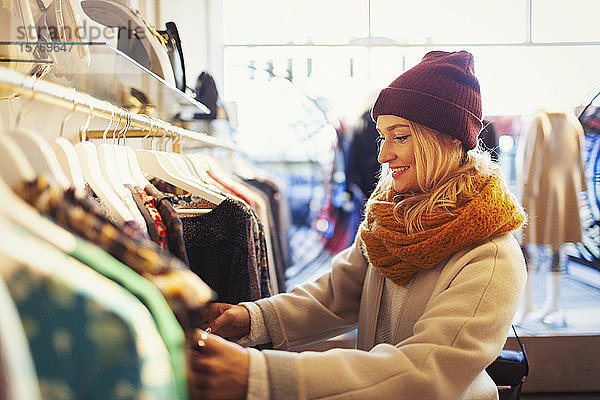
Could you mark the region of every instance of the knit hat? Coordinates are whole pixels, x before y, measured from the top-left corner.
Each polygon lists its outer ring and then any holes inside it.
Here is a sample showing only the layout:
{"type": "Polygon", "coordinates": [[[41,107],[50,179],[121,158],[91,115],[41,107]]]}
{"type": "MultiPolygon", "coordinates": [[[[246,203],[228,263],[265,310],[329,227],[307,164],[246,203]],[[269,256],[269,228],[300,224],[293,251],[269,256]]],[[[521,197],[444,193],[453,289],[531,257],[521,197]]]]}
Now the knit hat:
{"type": "Polygon", "coordinates": [[[403,73],[388,86],[381,91],[372,109],[372,116],[375,121],[379,115],[395,115],[426,126],[460,140],[468,151],[476,147],[478,135],[482,128],[482,114],[479,82],[474,74],[474,58],[468,51],[451,52],[431,51],[425,55],[420,63],[403,73]]]}

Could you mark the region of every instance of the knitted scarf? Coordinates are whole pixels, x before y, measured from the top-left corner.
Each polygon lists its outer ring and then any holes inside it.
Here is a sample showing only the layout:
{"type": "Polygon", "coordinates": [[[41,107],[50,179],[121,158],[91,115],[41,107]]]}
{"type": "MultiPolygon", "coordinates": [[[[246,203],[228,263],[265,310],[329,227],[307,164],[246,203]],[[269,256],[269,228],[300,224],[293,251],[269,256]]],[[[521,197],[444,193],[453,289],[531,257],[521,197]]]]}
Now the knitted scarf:
{"type": "Polygon", "coordinates": [[[369,201],[366,216],[359,228],[360,236],[364,243],[363,251],[369,260],[383,275],[399,285],[406,283],[418,271],[432,267],[456,252],[470,245],[478,243],[493,236],[509,232],[519,227],[526,219],[525,212],[511,193],[500,175],[480,175],[476,183],[477,195],[469,201],[464,201],[451,213],[441,210],[425,215],[422,220],[424,231],[408,234],[400,212],[399,221],[393,216],[393,208],[396,203],[394,198],[398,194],[391,189],[374,194],[369,201]]]}

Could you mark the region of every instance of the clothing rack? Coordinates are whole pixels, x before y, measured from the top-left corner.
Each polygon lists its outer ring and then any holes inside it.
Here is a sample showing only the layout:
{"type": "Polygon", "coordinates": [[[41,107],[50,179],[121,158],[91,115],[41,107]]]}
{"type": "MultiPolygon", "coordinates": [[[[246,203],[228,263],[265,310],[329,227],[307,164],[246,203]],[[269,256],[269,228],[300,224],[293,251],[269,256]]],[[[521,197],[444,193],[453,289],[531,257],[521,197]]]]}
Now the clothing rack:
{"type": "MultiPolygon", "coordinates": [[[[170,137],[175,138],[184,138],[198,142],[207,147],[216,147],[234,151],[238,149],[234,144],[217,139],[206,134],[185,129],[147,115],[132,113],[128,110],[103,100],[98,99],[86,93],[79,92],[75,89],[27,76],[18,72],[4,67],[0,67],[0,87],[4,89],[10,89],[15,95],[20,96],[75,112],[81,112],[108,121],[127,121],[126,137],[146,137],[151,135],[158,138],[170,137]]],[[[105,131],[86,131],[86,138],[102,138],[105,131]]]]}

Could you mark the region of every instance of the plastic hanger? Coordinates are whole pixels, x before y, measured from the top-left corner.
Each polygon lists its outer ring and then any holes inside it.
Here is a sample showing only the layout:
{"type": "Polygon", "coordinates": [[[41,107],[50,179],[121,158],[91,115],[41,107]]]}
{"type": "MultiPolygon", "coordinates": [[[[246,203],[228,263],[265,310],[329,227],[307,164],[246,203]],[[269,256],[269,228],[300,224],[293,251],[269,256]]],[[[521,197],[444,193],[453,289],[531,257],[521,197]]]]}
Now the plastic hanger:
{"type": "Polygon", "coordinates": [[[193,155],[182,155],[182,159],[191,170],[203,181],[207,184],[220,186],[220,184],[213,179],[207,172],[210,168],[208,165],[195,154],[193,155]]]}
{"type": "Polygon", "coordinates": [[[8,185],[10,184],[0,177],[0,196],[3,202],[3,207],[0,208],[0,215],[46,241],[65,252],[72,253],[76,247],[76,239],[74,235],[44,217],[36,210],[15,194],[8,185]]]}
{"type": "MultiPolygon", "coordinates": [[[[179,171],[179,175],[213,192],[220,190],[220,184],[212,179],[204,170],[197,171],[193,166],[191,166],[184,155],[177,153],[170,153],[165,151],[162,154],[169,158],[174,167],[179,171]]],[[[165,140],[165,145],[166,143],[167,134],[160,140],[165,140]]],[[[178,134],[174,136],[178,139],[178,134]]]]}
{"type": "Polygon", "coordinates": [[[79,190],[83,190],[85,186],[85,180],[82,173],[81,166],[74,147],[72,143],[63,136],[64,127],[66,120],[74,114],[76,109],[76,104],[73,100],[73,108],[70,113],[66,115],[61,122],[59,136],[50,144],[62,169],[70,183],[74,187],[79,190]]]}
{"type": "Polygon", "coordinates": [[[193,154],[186,156],[190,162],[199,173],[207,179],[211,181],[214,181],[213,177],[207,172],[210,171],[215,174],[224,181],[227,181],[229,174],[224,172],[224,168],[220,167],[220,163],[215,159],[211,158],[207,155],[198,152],[193,154]]]}
{"type": "Polygon", "coordinates": [[[27,105],[35,99],[35,89],[32,81],[31,87],[33,92],[32,96],[26,104],[22,106],[15,120],[15,127],[9,132],[17,145],[19,146],[37,175],[45,175],[54,182],[64,189],[68,188],[70,184],[59,163],[49,143],[40,136],[29,130],[19,129],[19,124],[23,111],[27,105]]]}
{"type": "Polygon", "coordinates": [[[7,184],[13,188],[19,183],[23,181],[30,181],[36,178],[36,173],[18,144],[9,135],[2,135],[0,138],[0,174],[7,184]]]}
{"type": "MultiPolygon", "coordinates": [[[[130,172],[135,183],[138,187],[144,188],[150,184],[150,183],[143,173],[138,162],[135,150],[128,146],[124,146],[127,154],[127,159],[129,167],[130,172]]],[[[148,135],[142,139],[142,146],[144,145],[144,141],[152,132],[153,124],[152,119],[148,116],[144,114],[144,115],[148,120],[150,124],[150,131],[148,135]]]]}
{"type": "Polygon", "coordinates": [[[115,168],[122,182],[135,187],[137,183],[132,173],[130,165],[129,166],[128,155],[125,144],[126,134],[131,124],[131,115],[128,109],[126,112],[126,124],[120,133],[116,144],[113,144],[115,163],[115,168]],[[119,144],[121,133],[123,136],[123,144],[119,144]]]}
{"type": "MultiPolygon", "coordinates": [[[[215,181],[206,171],[205,169],[197,169],[195,165],[185,155],[178,153],[166,153],[170,158],[175,167],[179,170],[181,175],[212,191],[220,191],[221,187],[220,183],[215,181]]],[[[174,138],[173,147],[179,147],[181,139],[180,135],[174,134],[175,140],[174,138]]]]}
{"type": "MultiPolygon", "coordinates": [[[[133,220],[133,216],[129,210],[111,187],[106,181],[101,171],[96,148],[93,143],[86,140],[74,145],[81,166],[83,175],[86,181],[94,192],[108,209],[112,216],[118,223],[123,224],[124,222],[133,220]]],[[[90,105],[90,116],[86,124],[85,131],[86,133],[93,111],[90,105]]]]}
{"type": "MultiPolygon", "coordinates": [[[[182,189],[199,196],[208,201],[214,204],[220,204],[225,198],[224,196],[211,190],[195,181],[188,176],[182,176],[182,172],[174,164],[167,152],[150,149],[141,149],[136,151],[136,156],[142,171],[182,189]]],[[[166,126],[164,128],[166,136],[166,126]]]]}
{"type": "Polygon", "coordinates": [[[127,158],[130,171],[135,182],[138,187],[144,188],[151,184],[144,175],[141,169],[137,158],[136,153],[131,147],[125,146],[125,149],[127,153],[127,158]]]}
{"type": "MultiPolygon", "coordinates": [[[[103,141],[103,143],[99,144],[96,148],[100,170],[106,181],[109,185],[121,198],[126,197],[130,193],[123,185],[124,183],[117,171],[116,161],[114,155],[115,152],[113,147],[114,146],[103,141]]],[[[122,118],[119,111],[119,120],[116,125],[113,132],[113,142],[115,137],[117,128],[120,126],[122,118]]]]}

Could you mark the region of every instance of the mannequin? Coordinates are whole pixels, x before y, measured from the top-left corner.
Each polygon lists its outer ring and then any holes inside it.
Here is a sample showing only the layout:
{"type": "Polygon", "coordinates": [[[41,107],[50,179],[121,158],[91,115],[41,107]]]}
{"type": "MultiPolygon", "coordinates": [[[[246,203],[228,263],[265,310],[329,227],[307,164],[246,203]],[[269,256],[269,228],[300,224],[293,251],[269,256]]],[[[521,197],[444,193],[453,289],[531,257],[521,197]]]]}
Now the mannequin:
{"type": "Polygon", "coordinates": [[[564,243],[581,241],[581,227],[578,203],[578,193],[585,190],[584,166],[581,154],[581,144],[583,137],[583,129],[575,116],[565,112],[550,112],[539,110],[533,116],[526,128],[520,141],[517,159],[517,170],[521,172],[520,181],[523,205],[529,217],[528,224],[523,227],[521,244],[527,263],[529,271],[522,308],[515,321],[517,324],[530,320],[537,320],[550,325],[566,325],[565,311],[561,309],[559,291],[562,274],[565,270],[564,243]],[[544,302],[538,309],[534,306],[531,280],[534,269],[542,266],[540,254],[541,246],[551,250],[550,262],[546,272],[546,285],[544,302]]]}

